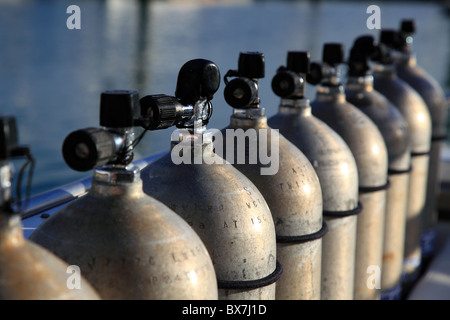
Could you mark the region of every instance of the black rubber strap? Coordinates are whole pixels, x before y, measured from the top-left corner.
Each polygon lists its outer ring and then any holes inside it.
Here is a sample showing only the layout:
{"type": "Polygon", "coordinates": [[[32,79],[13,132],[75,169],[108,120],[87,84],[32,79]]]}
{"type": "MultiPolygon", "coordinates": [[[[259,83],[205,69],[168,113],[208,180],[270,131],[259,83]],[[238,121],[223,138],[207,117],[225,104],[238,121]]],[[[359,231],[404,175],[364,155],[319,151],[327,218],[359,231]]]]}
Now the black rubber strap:
{"type": "Polygon", "coordinates": [[[321,238],[327,233],[328,229],[327,225],[325,221],[323,221],[322,226],[322,228],[316,232],[309,234],[297,236],[283,236],[277,235],[276,239],[278,243],[303,243],[319,239],[321,238]]]}
{"type": "Polygon", "coordinates": [[[389,179],[386,183],[386,184],[380,186],[370,187],[359,186],[359,192],[362,193],[367,193],[374,192],[382,190],[385,190],[389,188],[390,186],[390,182],[389,179]]]}
{"type": "Polygon", "coordinates": [[[333,217],[344,217],[352,215],[358,214],[362,211],[363,207],[361,203],[358,200],[358,206],[355,208],[350,210],[342,211],[325,211],[324,209],[323,214],[324,216],[333,217]]]}
{"type": "Polygon", "coordinates": [[[410,173],[412,170],[412,166],[410,165],[411,166],[407,169],[401,170],[392,169],[388,169],[388,175],[394,175],[410,173]]]}
{"type": "Polygon", "coordinates": [[[411,157],[415,157],[420,156],[430,155],[431,154],[431,150],[423,152],[411,152],[411,157]]]}
{"type": "Polygon", "coordinates": [[[218,289],[231,289],[250,290],[260,288],[274,283],[279,280],[282,274],[283,270],[281,263],[277,259],[276,264],[276,269],[272,273],[265,277],[260,279],[252,280],[242,280],[234,281],[222,280],[218,280],[218,289]]]}
{"type": "Polygon", "coordinates": [[[442,134],[444,135],[436,135],[432,136],[431,140],[432,142],[435,141],[442,141],[447,139],[447,134],[442,134]]]}

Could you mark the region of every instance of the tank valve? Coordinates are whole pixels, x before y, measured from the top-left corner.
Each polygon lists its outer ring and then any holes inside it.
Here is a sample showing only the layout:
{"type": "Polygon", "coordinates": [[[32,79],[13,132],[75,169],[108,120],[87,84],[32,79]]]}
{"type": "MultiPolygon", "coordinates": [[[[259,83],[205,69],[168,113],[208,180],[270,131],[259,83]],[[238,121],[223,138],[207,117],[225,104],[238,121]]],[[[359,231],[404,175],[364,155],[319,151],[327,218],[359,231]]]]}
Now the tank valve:
{"type": "Polygon", "coordinates": [[[75,131],[69,134],[64,141],[62,149],[63,156],[68,166],[77,171],[86,171],[110,164],[113,165],[125,166],[131,163],[133,159],[133,149],[139,140],[135,141],[133,127],[139,123],[139,96],[137,91],[129,90],[112,90],[101,93],[100,112],[100,125],[103,128],[86,128],[75,131]]]}
{"type": "Polygon", "coordinates": [[[323,48],[323,52],[322,61],[318,62],[312,62],[310,65],[310,69],[307,75],[306,79],[308,83],[315,85],[321,83],[328,86],[335,86],[340,85],[339,74],[339,65],[344,62],[344,49],[342,44],[336,43],[326,43],[323,48]]]}
{"type": "Polygon", "coordinates": [[[307,74],[310,72],[310,57],[309,52],[289,51],[287,57],[287,65],[279,67],[275,76],[273,77],[271,85],[275,94],[282,98],[295,99],[299,99],[304,97],[305,83],[307,74]]]}
{"type": "Polygon", "coordinates": [[[15,117],[8,115],[0,115],[0,172],[0,205],[6,212],[23,211],[27,205],[21,204],[21,182],[23,174],[27,167],[30,166],[27,184],[27,200],[30,194],[31,182],[34,169],[35,161],[31,154],[31,149],[27,146],[22,146],[18,144],[17,126],[15,117]],[[12,175],[12,169],[9,160],[12,158],[21,158],[23,157],[27,159],[20,170],[18,175],[16,189],[16,199],[15,201],[18,206],[17,208],[13,208],[14,201],[11,195],[11,184],[10,179],[12,175]]]}
{"type": "Polygon", "coordinates": [[[140,109],[141,117],[139,122],[142,127],[149,130],[156,130],[168,128],[172,126],[182,129],[187,129],[192,133],[202,133],[206,130],[206,126],[212,114],[212,106],[211,101],[215,92],[217,91],[220,85],[220,72],[216,64],[210,61],[203,59],[194,59],[185,63],[179,71],[176,89],[175,96],[160,94],[146,96],[140,99],[140,109]]]}
{"type": "Polygon", "coordinates": [[[246,52],[240,54],[238,62],[238,70],[230,70],[225,74],[224,79],[226,86],[224,90],[224,97],[226,101],[231,107],[244,109],[251,108],[258,108],[260,101],[258,95],[258,79],[265,77],[265,61],[264,54],[259,52],[246,52]],[[227,79],[234,76],[235,78],[230,81],[227,79]]]}

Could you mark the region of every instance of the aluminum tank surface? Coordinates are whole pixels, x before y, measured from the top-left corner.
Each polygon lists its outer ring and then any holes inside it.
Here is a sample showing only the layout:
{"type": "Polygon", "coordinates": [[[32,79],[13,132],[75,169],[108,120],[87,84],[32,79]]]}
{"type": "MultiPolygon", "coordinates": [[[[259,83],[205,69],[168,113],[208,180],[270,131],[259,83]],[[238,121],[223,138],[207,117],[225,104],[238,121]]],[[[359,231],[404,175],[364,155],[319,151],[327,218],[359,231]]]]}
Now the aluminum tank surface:
{"type": "Polygon", "coordinates": [[[368,274],[370,275],[372,269],[377,270],[376,274],[381,276],[384,229],[384,223],[386,196],[388,161],[386,145],[380,132],[372,120],[354,106],[347,102],[342,86],[318,86],[316,98],[311,104],[312,114],[326,123],[342,137],[349,147],[355,158],[357,166],[359,181],[359,200],[364,208],[358,217],[355,275],[355,299],[378,299],[380,295],[379,284],[379,279],[374,279],[375,284],[368,285],[368,274]]]}
{"type": "Polygon", "coordinates": [[[340,299],[351,300],[354,296],[354,278],[356,233],[358,206],[358,174],[355,160],[348,146],[341,137],[322,121],[311,115],[311,108],[308,99],[282,99],[278,113],[268,119],[268,123],[270,127],[279,129],[281,134],[301,150],[309,160],[315,170],[321,185],[323,204],[323,214],[328,230],[322,240],[321,300],[336,300],[340,299]]]}
{"type": "Polygon", "coordinates": [[[409,135],[406,121],[397,108],[382,95],[373,89],[373,76],[368,75],[348,77],[346,88],[346,99],[369,117],[378,127],[386,144],[388,155],[388,177],[390,185],[387,191],[385,221],[384,231],[383,260],[381,278],[381,299],[399,299],[401,290],[401,280],[404,250],[405,225],[408,200],[410,165],[410,146],[409,135]]]}
{"type": "Polygon", "coordinates": [[[418,93],[403,81],[397,77],[395,70],[393,65],[376,65],[373,70],[374,74],[374,88],[389,99],[401,112],[407,123],[410,136],[411,148],[411,163],[412,169],[410,176],[406,229],[404,266],[403,270],[405,277],[405,283],[411,282],[417,277],[417,273],[420,267],[421,255],[421,248],[420,241],[422,228],[421,223],[422,215],[425,205],[428,175],[429,153],[431,145],[431,118],[428,110],[423,100],[418,93]]]}
{"type": "Polygon", "coordinates": [[[47,250],[29,241],[24,238],[20,216],[17,214],[8,214],[0,213],[0,300],[98,300],[99,296],[89,283],[79,274],[72,274],[77,270],[47,250]]]}
{"type": "Polygon", "coordinates": [[[44,246],[69,263],[79,266],[81,272],[97,290],[103,299],[170,299],[217,299],[217,284],[213,265],[208,252],[198,236],[187,223],[167,207],[143,193],[138,169],[127,171],[99,169],[95,171],[91,189],[86,195],[76,200],[48,219],[31,235],[30,239],[44,246]]]}
{"type": "Polygon", "coordinates": [[[181,141],[173,142],[171,152],[152,162],[142,172],[144,192],[164,203],[182,217],[199,235],[208,249],[214,264],[219,287],[219,299],[275,299],[275,282],[280,277],[281,268],[277,263],[275,226],[269,209],[265,200],[254,184],[235,168],[213,152],[212,140],[203,139],[207,135],[191,135],[187,134],[181,141]],[[196,143],[189,141],[191,137],[202,139],[196,143]],[[184,157],[183,161],[178,162],[179,157],[184,157]]]}
{"type": "Polygon", "coordinates": [[[417,65],[414,55],[401,59],[397,64],[397,72],[399,77],[407,83],[420,94],[427,106],[430,113],[432,125],[432,137],[428,173],[426,201],[422,221],[423,225],[422,232],[422,258],[427,259],[431,258],[434,252],[435,231],[434,228],[438,218],[438,212],[436,206],[436,202],[440,186],[440,171],[441,151],[446,139],[447,131],[446,127],[447,113],[447,102],[444,92],[437,81],[433,78],[423,69],[417,65]]]}
{"type": "MultiPolygon", "coordinates": [[[[245,133],[246,139],[234,145],[234,157],[227,160],[252,181],[265,198],[273,216],[277,237],[277,257],[283,267],[283,274],[276,286],[276,299],[283,300],[320,300],[321,274],[322,238],[326,230],[322,215],[322,195],[319,181],[314,169],[309,161],[303,153],[277,131],[267,126],[267,119],[264,115],[264,109],[253,109],[246,112],[248,117],[237,114],[231,116],[230,125],[221,131],[225,139],[224,146],[239,133],[245,133]],[[262,160],[266,154],[271,156],[273,162],[277,161],[277,170],[265,175],[261,174],[261,168],[269,165],[262,160]],[[245,152],[245,159],[243,163],[238,161],[238,152],[245,152]],[[256,161],[251,162],[251,157],[258,155],[256,161]],[[245,143],[245,149],[238,150],[245,143]],[[241,129],[236,133],[236,129],[241,129]]],[[[227,149],[224,148],[224,157],[227,149]]]]}

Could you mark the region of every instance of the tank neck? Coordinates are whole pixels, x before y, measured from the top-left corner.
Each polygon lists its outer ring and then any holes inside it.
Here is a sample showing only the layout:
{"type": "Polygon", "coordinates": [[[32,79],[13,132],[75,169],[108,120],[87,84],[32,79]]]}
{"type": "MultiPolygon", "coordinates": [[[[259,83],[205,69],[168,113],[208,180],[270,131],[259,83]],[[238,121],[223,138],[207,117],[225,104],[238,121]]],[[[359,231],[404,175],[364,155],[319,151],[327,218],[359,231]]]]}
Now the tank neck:
{"type": "Polygon", "coordinates": [[[373,75],[367,75],[363,76],[349,76],[347,80],[346,87],[346,88],[350,90],[361,91],[372,91],[373,89],[373,82],[374,80],[373,75]]]}
{"type": "Polygon", "coordinates": [[[206,130],[203,134],[193,133],[192,131],[184,129],[177,129],[172,133],[171,140],[171,148],[170,152],[173,160],[174,155],[183,163],[187,163],[200,164],[206,162],[203,160],[214,156],[214,136],[219,130],[206,130]],[[184,154],[186,150],[190,154],[184,154]]]}
{"type": "Polygon", "coordinates": [[[396,69],[394,64],[383,64],[377,63],[373,65],[373,73],[374,77],[386,77],[393,78],[397,76],[397,74],[396,69]]]}
{"type": "Polygon", "coordinates": [[[344,88],[342,85],[326,85],[320,84],[322,85],[318,85],[316,95],[316,100],[321,101],[326,101],[345,102],[346,98],[344,88]]]}
{"type": "Polygon", "coordinates": [[[135,182],[140,180],[140,169],[132,164],[127,166],[116,166],[118,165],[111,166],[107,166],[94,170],[94,177],[92,181],[100,184],[117,185],[131,184],[135,182]]]}
{"type": "Polygon", "coordinates": [[[265,108],[257,108],[239,109],[235,108],[231,117],[230,118],[230,126],[235,128],[256,127],[267,127],[267,118],[265,115],[265,108]]]}
{"type": "Polygon", "coordinates": [[[407,51],[401,53],[397,61],[397,64],[401,65],[405,65],[409,67],[415,67],[417,64],[417,60],[415,54],[411,52],[407,51]]]}
{"type": "Polygon", "coordinates": [[[310,115],[311,111],[310,100],[305,98],[301,98],[303,99],[281,99],[281,102],[279,106],[279,113],[284,114],[299,114],[310,115]]]}
{"type": "Polygon", "coordinates": [[[130,165],[125,168],[110,167],[106,167],[99,169],[95,169],[94,176],[89,193],[90,194],[95,197],[112,197],[116,196],[119,197],[125,195],[129,195],[136,198],[143,196],[142,183],[140,176],[140,169],[134,165],[130,165]]]}

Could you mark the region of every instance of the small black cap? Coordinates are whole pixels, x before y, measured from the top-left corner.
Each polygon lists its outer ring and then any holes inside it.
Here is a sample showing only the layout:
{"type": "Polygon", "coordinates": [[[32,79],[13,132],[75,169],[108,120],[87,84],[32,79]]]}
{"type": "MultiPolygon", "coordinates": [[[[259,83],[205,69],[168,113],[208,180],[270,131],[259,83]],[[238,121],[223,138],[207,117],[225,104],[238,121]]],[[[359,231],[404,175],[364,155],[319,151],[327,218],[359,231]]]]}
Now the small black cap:
{"type": "Polygon", "coordinates": [[[336,66],[344,61],[344,47],[342,44],[338,43],[325,43],[323,49],[322,61],[332,66],[336,66]]]}
{"type": "Polygon", "coordinates": [[[370,70],[370,60],[376,56],[377,52],[377,45],[373,36],[369,35],[364,35],[359,37],[355,40],[352,48],[351,48],[348,60],[349,71],[349,75],[356,76],[362,76],[367,74],[370,70]]]}
{"type": "Polygon", "coordinates": [[[140,108],[139,107],[139,95],[137,91],[131,90],[112,90],[110,91],[106,91],[101,94],[100,109],[100,125],[105,127],[116,128],[132,127],[134,125],[134,121],[139,115],[140,108]]]}
{"type": "Polygon", "coordinates": [[[358,37],[354,42],[351,52],[355,55],[356,53],[370,57],[373,55],[376,49],[376,44],[377,46],[375,39],[372,35],[365,35],[358,37]]]}
{"type": "Polygon", "coordinates": [[[309,71],[310,56],[309,52],[297,51],[289,51],[287,57],[287,64],[286,66],[288,70],[293,71],[297,73],[308,73],[309,71]]]}
{"type": "Polygon", "coordinates": [[[398,49],[402,46],[400,35],[398,31],[393,29],[382,29],[380,33],[380,37],[379,42],[385,45],[390,48],[397,49],[398,49]]]}
{"type": "Polygon", "coordinates": [[[410,34],[414,34],[416,30],[415,21],[416,20],[410,19],[405,19],[401,21],[400,31],[403,33],[410,34]]]}
{"type": "Polygon", "coordinates": [[[239,56],[238,65],[238,70],[239,76],[250,78],[264,78],[265,74],[265,61],[264,54],[259,52],[241,52],[239,56]]]}

